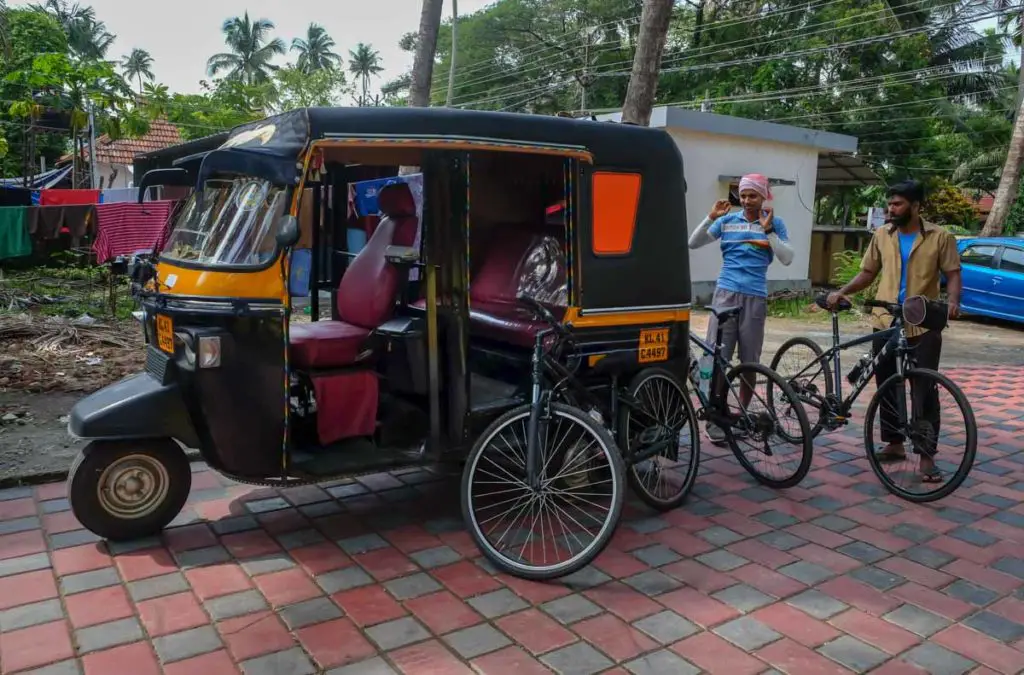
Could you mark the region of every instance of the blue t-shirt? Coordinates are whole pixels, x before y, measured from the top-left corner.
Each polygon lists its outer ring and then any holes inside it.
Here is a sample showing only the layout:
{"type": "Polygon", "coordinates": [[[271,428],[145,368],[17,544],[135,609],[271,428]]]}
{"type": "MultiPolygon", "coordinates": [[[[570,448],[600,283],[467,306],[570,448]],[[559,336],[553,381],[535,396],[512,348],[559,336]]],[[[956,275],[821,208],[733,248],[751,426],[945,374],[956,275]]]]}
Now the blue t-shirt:
{"type": "Polygon", "coordinates": [[[913,246],[918,234],[917,232],[909,234],[899,233],[899,240],[901,259],[901,272],[898,302],[902,304],[904,302],[906,294],[907,270],[910,256],[913,246]]]}
{"type": "MultiPolygon", "coordinates": [[[[720,217],[709,227],[708,232],[714,239],[720,239],[723,258],[723,265],[717,284],[718,289],[754,296],[767,297],[767,270],[774,257],[768,238],[759,221],[749,222],[740,211],[720,217]]],[[[781,241],[788,242],[787,230],[781,218],[773,217],[775,233],[781,241]]]]}

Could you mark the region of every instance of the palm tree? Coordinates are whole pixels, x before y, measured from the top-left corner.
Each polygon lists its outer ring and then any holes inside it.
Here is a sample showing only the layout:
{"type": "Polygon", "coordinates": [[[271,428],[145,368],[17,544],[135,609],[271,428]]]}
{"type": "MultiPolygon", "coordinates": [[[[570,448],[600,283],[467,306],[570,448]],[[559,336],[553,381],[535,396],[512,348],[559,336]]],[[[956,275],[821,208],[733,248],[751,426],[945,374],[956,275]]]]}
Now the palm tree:
{"type": "Polygon", "coordinates": [[[332,50],[336,43],[329,35],[324,27],[314,22],[308,26],[306,38],[294,38],[291,47],[291,51],[298,51],[297,67],[303,72],[308,74],[320,69],[329,69],[339,66],[342,58],[332,50]]]}
{"type": "Polygon", "coordinates": [[[107,29],[104,23],[96,19],[93,8],[64,0],[46,0],[42,5],[32,5],[33,9],[50,14],[60,23],[67,37],[72,53],[83,59],[104,59],[115,38],[107,29]]]}
{"type": "Polygon", "coordinates": [[[275,56],[285,54],[287,50],[284,42],[279,38],[274,38],[268,41],[268,33],[276,27],[270,20],[263,18],[251,21],[247,12],[241,17],[235,17],[225,20],[221,28],[230,52],[214,54],[207,62],[209,76],[215,76],[222,71],[229,71],[227,77],[239,80],[247,84],[263,83],[269,80],[269,73],[278,67],[270,62],[275,56]]]}
{"type": "Polygon", "coordinates": [[[430,94],[438,33],[441,19],[443,0],[423,0],[416,50],[414,60],[410,93],[410,105],[420,107],[428,107],[430,103],[430,94]]]}
{"type": "Polygon", "coordinates": [[[359,43],[355,50],[349,50],[349,72],[359,79],[362,93],[359,104],[363,106],[367,105],[368,97],[368,91],[371,77],[379,74],[383,69],[379,53],[366,43],[359,43]]]}
{"type": "Polygon", "coordinates": [[[137,79],[139,86],[139,93],[142,94],[143,90],[143,76],[148,80],[153,80],[154,76],[152,70],[153,60],[148,51],[138,48],[133,48],[130,54],[123,58],[121,65],[124,72],[124,76],[129,80],[137,79]]]}

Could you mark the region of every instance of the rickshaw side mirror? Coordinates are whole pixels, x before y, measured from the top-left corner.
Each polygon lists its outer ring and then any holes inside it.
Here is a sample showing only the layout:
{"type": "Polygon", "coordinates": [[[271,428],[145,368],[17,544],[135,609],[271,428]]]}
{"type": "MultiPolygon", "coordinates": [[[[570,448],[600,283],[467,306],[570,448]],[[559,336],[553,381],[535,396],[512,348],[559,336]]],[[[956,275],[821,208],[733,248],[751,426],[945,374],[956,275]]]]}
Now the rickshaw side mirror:
{"type": "Polygon", "coordinates": [[[281,248],[291,248],[297,244],[301,236],[301,231],[297,217],[290,215],[282,217],[280,228],[276,236],[276,241],[281,248]]]}

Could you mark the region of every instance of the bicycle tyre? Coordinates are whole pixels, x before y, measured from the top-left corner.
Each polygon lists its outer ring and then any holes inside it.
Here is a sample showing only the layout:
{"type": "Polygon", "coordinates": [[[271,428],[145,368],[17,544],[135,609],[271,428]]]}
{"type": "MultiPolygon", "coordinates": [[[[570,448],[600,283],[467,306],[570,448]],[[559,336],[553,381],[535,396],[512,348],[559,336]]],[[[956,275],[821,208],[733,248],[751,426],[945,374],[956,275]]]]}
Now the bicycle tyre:
{"type": "MultiPolygon", "coordinates": [[[[668,511],[676,508],[684,502],[691,491],[699,469],[700,457],[700,432],[697,426],[697,417],[687,389],[675,374],[665,368],[654,367],[644,369],[635,375],[627,389],[627,395],[638,400],[638,392],[651,381],[657,379],[666,381],[678,391],[685,412],[686,422],[691,431],[691,450],[690,459],[680,492],[670,499],[661,499],[651,493],[641,481],[635,465],[625,467],[627,480],[632,490],[645,504],[659,511],[668,511]]],[[[628,405],[621,405],[617,421],[619,449],[629,451],[629,426],[632,410],[628,405]]]]}
{"type": "Polygon", "coordinates": [[[490,562],[501,571],[516,577],[532,580],[548,580],[566,576],[581,569],[592,562],[607,546],[618,526],[624,501],[625,483],[625,471],[620,451],[608,431],[580,409],[561,403],[551,403],[550,408],[552,416],[560,416],[582,426],[597,442],[599,447],[608,459],[611,471],[612,501],[611,507],[598,535],[590,545],[567,561],[554,566],[540,567],[522,564],[503,555],[492,546],[480,528],[472,503],[472,485],[477,466],[484,451],[501,429],[530,416],[531,408],[530,404],[521,405],[507,412],[490,424],[479,437],[467,457],[462,479],[460,499],[464,519],[471,536],[479,549],[490,562]]]}
{"type": "Polygon", "coordinates": [[[864,441],[869,463],[876,476],[887,490],[894,495],[913,503],[928,503],[944,498],[959,488],[967,477],[975,461],[977,448],[977,425],[972,406],[964,393],[954,381],[942,373],[930,369],[914,368],[901,375],[895,374],[882,383],[869,402],[865,415],[864,426],[864,441]],[[932,492],[921,495],[909,492],[895,485],[884,470],[875,452],[872,430],[879,406],[885,391],[903,385],[904,380],[911,377],[920,377],[933,379],[951,393],[964,417],[966,432],[965,456],[959,467],[950,480],[932,492]]]}
{"type": "MultiPolygon", "coordinates": [[[[813,352],[821,367],[825,380],[825,397],[831,396],[833,392],[833,386],[831,366],[828,361],[819,359],[825,353],[816,342],[806,337],[794,337],[783,343],[771,361],[770,368],[778,374],[778,366],[787,350],[800,346],[805,346],[813,352]]],[[[817,412],[816,421],[811,424],[811,437],[815,438],[820,434],[824,427],[822,419],[826,412],[822,406],[814,408],[817,412]]],[[[769,403],[774,409],[773,390],[769,390],[769,403]]],[[[804,405],[806,411],[807,405],[801,397],[800,402],[804,405]]],[[[792,387],[791,380],[787,379],[787,383],[792,387]]],[[[798,391],[794,386],[794,392],[798,391]]],[[[810,411],[807,418],[810,419],[810,411]]]]}
{"type": "MultiPolygon", "coordinates": [[[[740,448],[738,440],[731,428],[726,429],[726,437],[731,450],[743,468],[759,483],[777,489],[792,487],[800,483],[810,470],[813,454],[813,439],[810,433],[810,426],[806,412],[793,390],[784,379],[768,367],[758,363],[741,363],[731,369],[727,375],[728,390],[732,390],[733,383],[745,370],[770,380],[774,387],[778,387],[786,398],[799,404],[793,406],[801,432],[800,441],[802,448],[801,460],[794,474],[782,480],[762,475],[747,458],[740,448]]],[[[769,401],[774,414],[774,400],[769,401]]]]}

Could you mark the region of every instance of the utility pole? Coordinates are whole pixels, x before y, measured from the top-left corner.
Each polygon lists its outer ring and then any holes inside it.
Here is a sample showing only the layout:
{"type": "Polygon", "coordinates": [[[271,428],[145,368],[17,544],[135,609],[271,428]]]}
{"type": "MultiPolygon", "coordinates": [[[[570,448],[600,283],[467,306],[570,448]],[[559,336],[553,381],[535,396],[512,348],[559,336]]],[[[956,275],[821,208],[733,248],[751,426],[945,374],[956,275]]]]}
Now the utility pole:
{"type": "Polygon", "coordinates": [[[88,108],[89,131],[90,139],[90,183],[91,189],[97,189],[96,158],[96,145],[95,122],[94,105],[92,101],[89,101],[88,108]]]}
{"type": "Polygon", "coordinates": [[[450,66],[450,69],[445,107],[451,107],[453,99],[454,85],[454,81],[456,72],[457,38],[457,27],[458,17],[457,0],[452,0],[452,16],[450,66]]]}

